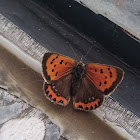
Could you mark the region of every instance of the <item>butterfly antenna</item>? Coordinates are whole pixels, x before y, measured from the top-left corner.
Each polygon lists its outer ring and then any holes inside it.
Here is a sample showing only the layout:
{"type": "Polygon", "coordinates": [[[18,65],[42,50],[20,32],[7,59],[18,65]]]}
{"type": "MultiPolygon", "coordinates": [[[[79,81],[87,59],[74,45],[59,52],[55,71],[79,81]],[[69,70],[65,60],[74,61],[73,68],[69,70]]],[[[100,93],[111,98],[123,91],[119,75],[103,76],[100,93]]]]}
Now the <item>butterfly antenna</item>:
{"type": "Polygon", "coordinates": [[[88,50],[84,57],[82,56],[81,60],[85,59],[89,53],[93,46],[91,46],[88,50]]]}
{"type": "Polygon", "coordinates": [[[84,56],[82,55],[81,59],[79,60],[82,61],[84,56]]]}
{"type": "Polygon", "coordinates": [[[74,53],[76,60],[79,60],[78,56],[75,51],[73,47],[72,47],[70,43],[67,42],[67,45],[68,43],[74,53]]]}

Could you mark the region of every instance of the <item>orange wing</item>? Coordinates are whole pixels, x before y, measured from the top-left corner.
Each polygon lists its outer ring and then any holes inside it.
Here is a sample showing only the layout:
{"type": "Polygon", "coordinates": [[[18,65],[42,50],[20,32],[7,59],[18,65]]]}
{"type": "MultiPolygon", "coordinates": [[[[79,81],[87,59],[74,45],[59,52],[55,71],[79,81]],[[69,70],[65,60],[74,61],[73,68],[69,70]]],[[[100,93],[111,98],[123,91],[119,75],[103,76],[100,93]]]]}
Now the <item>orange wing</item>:
{"type": "Polygon", "coordinates": [[[43,71],[44,79],[48,81],[57,80],[63,76],[71,72],[75,65],[76,65],[76,61],[74,59],[67,57],[64,56],[56,53],[45,53],[43,57],[42,65],[43,69],[43,71]]]}
{"type": "Polygon", "coordinates": [[[123,78],[124,73],[122,69],[118,68],[119,67],[105,65],[97,64],[87,64],[85,67],[86,74],[87,76],[97,88],[98,89],[106,95],[112,92],[119,84],[123,78]]]}

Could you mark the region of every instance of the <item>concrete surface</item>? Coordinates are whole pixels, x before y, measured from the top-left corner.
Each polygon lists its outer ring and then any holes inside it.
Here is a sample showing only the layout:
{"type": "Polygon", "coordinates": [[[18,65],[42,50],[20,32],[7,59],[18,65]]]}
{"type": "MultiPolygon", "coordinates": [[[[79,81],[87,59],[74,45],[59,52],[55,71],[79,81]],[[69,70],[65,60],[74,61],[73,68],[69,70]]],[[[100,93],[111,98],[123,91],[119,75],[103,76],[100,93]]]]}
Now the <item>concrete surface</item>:
{"type": "Polygon", "coordinates": [[[57,140],[64,140],[62,136],[60,136],[60,130],[58,126],[51,122],[45,114],[38,110],[34,108],[28,104],[16,97],[9,94],[7,91],[0,89],[0,139],[3,140],[32,140],[57,140]]]}
{"type": "MultiPolygon", "coordinates": [[[[140,79],[138,75],[122,63],[113,57],[107,52],[101,48],[99,44],[95,45],[92,41],[78,33],[74,31],[68,26],[48,12],[43,18],[43,13],[37,5],[19,3],[16,0],[7,2],[1,0],[2,6],[5,5],[4,9],[10,5],[13,5],[13,9],[7,8],[7,10],[0,10],[7,14],[9,19],[14,15],[14,22],[36,38],[35,40],[0,14],[0,44],[3,46],[0,46],[0,113],[0,139],[37,139],[57,140],[70,139],[93,139],[113,139],[135,139],[140,140],[140,126],[139,109],[140,102],[139,101],[139,87],[140,79]],[[86,61],[87,62],[92,61],[104,63],[114,64],[124,68],[125,72],[125,79],[113,95],[113,98],[107,97],[102,107],[98,110],[90,113],[76,112],[71,105],[65,108],[54,105],[46,100],[42,94],[42,88],[41,65],[40,63],[43,53],[48,50],[61,52],[62,54],[74,56],[70,48],[70,45],[77,48],[79,57],[85,50],[85,46],[96,45],[92,50],[94,56],[90,54],[86,61]],[[31,10],[27,7],[32,6],[32,10],[27,16],[26,11],[31,10]],[[39,15],[33,14],[37,10],[39,11],[39,15]],[[44,23],[39,21],[43,19],[44,23]],[[26,18],[26,22],[22,19],[26,18]],[[3,49],[4,46],[7,49],[3,49]],[[130,102],[131,99],[134,102],[130,102]]],[[[101,14],[119,25],[123,28],[128,30],[136,36],[140,38],[139,22],[140,24],[139,11],[139,0],[131,1],[121,1],[117,0],[113,1],[100,0],[95,2],[88,0],[89,1],[80,0],[84,5],[99,14],[101,14]],[[120,17],[116,21],[116,17],[120,17]]]]}
{"type": "MultiPolygon", "coordinates": [[[[36,65],[32,64],[38,60],[41,61],[41,57],[44,52],[42,47],[29,36],[13,24],[8,21],[3,17],[1,15],[1,19],[3,19],[3,26],[1,26],[1,34],[5,36],[8,39],[7,41],[2,36],[0,37],[1,41],[0,41],[10,52],[6,51],[4,48],[0,47],[1,57],[0,61],[1,67],[1,88],[8,90],[11,94],[15,95],[20,98],[32,105],[41,110],[54,122],[59,126],[62,133],[70,139],[79,138],[85,139],[95,137],[93,138],[100,139],[123,139],[125,138],[130,139],[139,139],[140,119],[131,112],[122,106],[111,98],[107,98],[103,106],[99,110],[89,113],[79,112],[75,111],[71,105],[66,107],[56,106],[48,101],[40,92],[42,93],[42,81],[41,75],[32,69],[38,70],[35,67],[40,67],[39,62],[34,64],[36,64],[39,66],[34,66],[36,65]],[[34,60],[31,64],[27,61],[31,59],[31,55],[34,60]],[[17,53],[17,51],[14,51],[14,47],[18,49],[22,53],[17,53]],[[33,45],[29,44],[30,39],[33,45]],[[14,37],[18,34],[21,36],[14,37]],[[14,44],[19,45],[18,48],[14,44]],[[25,46],[25,42],[28,42],[25,46]],[[25,53],[27,58],[25,59],[25,53]],[[8,32],[11,30],[13,32],[8,32]],[[7,42],[11,44],[8,45],[7,42]],[[10,38],[10,42],[8,41],[10,38]]],[[[16,121],[17,125],[23,122],[30,119],[26,118],[18,122],[16,121]]],[[[7,132],[4,128],[10,124],[6,123],[2,130],[6,131],[2,133],[5,133],[7,132]]],[[[32,124],[32,119],[28,122],[32,124]]],[[[57,129],[56,125],[53,129],[57,129]]],[[[22,131],[25,128],[21,128],[22,131]]],[[[37,128],[40,128],[38,125],[37,128]]],[[[42,125],[42,129],[44,126],[42,125]]],[[[42,124],[42,123],[38,120],[42,124]]]]}

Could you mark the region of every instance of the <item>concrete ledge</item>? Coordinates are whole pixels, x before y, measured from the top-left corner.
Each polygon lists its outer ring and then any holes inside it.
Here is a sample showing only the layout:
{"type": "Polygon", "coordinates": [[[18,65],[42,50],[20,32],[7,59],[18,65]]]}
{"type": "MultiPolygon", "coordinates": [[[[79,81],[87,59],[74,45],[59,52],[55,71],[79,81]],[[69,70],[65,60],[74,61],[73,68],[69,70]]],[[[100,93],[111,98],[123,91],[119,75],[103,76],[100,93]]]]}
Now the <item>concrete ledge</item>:
{"type": "Polygon", "coordinates": [[[0,89],[0,134],[0,139],[3,140],[15,140],[24,139],[31,140],[29,139],[38,140],[44,140],[42,139],[51,140],[64,140],[62,136],[60,136],[60,131],[59,127],[51,122],[46,115],[37,109],[36,109],[32,107],[28,104],[21,100],[11,95],[6,91],[0,89]]]}
{"type": "MultiPolygon", "coordinates": [[[[1,15],[0,16],[1,23],[0,30],[0,35],[1,33],[0,41],[3,46],[17,57],[27,65],[33,69],[41,74],[41,71],[40,62],[42,54],[47,50],[41,46],[38,42],[33,39],[28,35],[13,24],[1,15]],[[20,53],[16,53],[18,49],[20,53]],[[26,54],[26,60],[25,58],[24,54],[25,56],[26,54]],[[40,69],[35,68],[37,67],[40,69]],[[31,39],[31,44],[30,42],[31,39]]],[[[102,127],[104,127],[104,123],[105,123],[111,127],[118,133],[124,137],[128,139],[139,139],[140,135],[139,134],[139,127],[140,119],[131,112],[110,97],[108,97],[101,108],[93,113],[88,113],[89,118],[95,117],[93,121],[89,120],[89,123],[94,122],[95,120],[99,123],[101,123],[97,118],[98,118],[99,117],[102,121],[103,122],[102,127]],[[96,119],[96,117],[94,116],[98,116],[96,119]]],[[[23,90],[25,87],[22,90],[18,89],[18,92],[12,91],[9,85],[5,83],[0,84],[5,86],[1,87],[7,87],[10,93],[15,95],[19,97],[35,107],[42,110],[45,113],[49,116],[49,118],[58,124],[58,126],[64,125],[64,126],[60,128],[64,128],[63,133],[66,136],[70,137],[74,136],[74,132],[69,130],[74,129],[73,127],[66,128],[67,125],[73,124],[78,123],[85,120],[86,120],[88,124],[87,115],[87,114],[78,112],[78,115],[70,106],[67,108],[60,108],[56,106],[52,105],[52,103],[47,104],[45,108],[48,110],[44,109],[43,105],[35,104],[38,103],[36,99],[37,98],[44,98],[44,96],[39,96],[35,95],[33,91],[31,91],[28,87],[24,92],[23,90]],[[56,120],[61,118],[61,117],[65,120],[66,118],[68,122],[64,123],[59,120],[60,122],[56,121],[56,120]],[[75,118],[76,122],[71,123],[70,117],[75,118]],[[77,117],[81,118],[82,119],[83,117],[83,120],[78,120],[77,117]],[[50,107],[53,111],[51,113],[49,109],[50,107]],[[66,112],[69,107],[70,112],[66,112]],[[32,97],[36,96],[35,99],[32,97]],[[62,112],[64,113],[62,116],[62,112]],[[54,112],[55,116],[53,114],[54,112]]],[[[13,82],[8,81],[13,88],[20,87],[20,82],[24,85],[23,82],[24,80],[19,82],[15,81],[16,82],[16,86],[13,85],[13,82]]],[[[84,134],[82,135],[83,131],[79,130],[76,135],[78,135],[85,138],[84,134]]],[[[3,64],[0,66],[2,66],[6,63],[2,63],[7,60],[5,59],[1,59],[0,63],[3,64]]],[[[11,73],[14,78],[14,80],[17,80],[16,73],[11,73]]],[[[90,133],[92,133],[93,129],[92,131],[88,125],[86,129],[90,133]]],[[[87,135],[90,136],[96,136],[97,133],[95,129],[93,134],[87,135]]],[[[14,58],[12,64],[13,62],[14,65],[15,61],[18,67],[18,60],[14,58]]],[[[28,67],[22,67],[26,70],[30,71],[28,67]]],[[[39,99],[43,102],[46,102],[46,100],[39,99]]],[[[18,77],[18,80],[22,80],[22,79],[21,77],[18,77]]],[[[9,125],[10,124],[5,124],[4,128],[9,125]]],[[[28,81],[29,80],[33,80],[32,78],[29,77],[28,81]]],[[[19,70],[22,68],[20,67],[16,69],[19,70]]],[[[3,75],[5,74],[1,72],[2,76],[3,75]]],[[[19,73],[19,76],[23,74],[19,73]]],[[[40,79],[40,76],[38,76],[38,79],[40,79]]],[[[83,124],[81,124],[81,127],[83,127],[83,124]]],[[[6,64],[5,66],[2,68],[5,68],[6,64]]],[[[112,130],[109,131],[112,132],[112,130]]],[[[2,58],[2,53],[1,56],[2,58]]],[[[39,103],[42,104],[41,102],[39,103]]]]}

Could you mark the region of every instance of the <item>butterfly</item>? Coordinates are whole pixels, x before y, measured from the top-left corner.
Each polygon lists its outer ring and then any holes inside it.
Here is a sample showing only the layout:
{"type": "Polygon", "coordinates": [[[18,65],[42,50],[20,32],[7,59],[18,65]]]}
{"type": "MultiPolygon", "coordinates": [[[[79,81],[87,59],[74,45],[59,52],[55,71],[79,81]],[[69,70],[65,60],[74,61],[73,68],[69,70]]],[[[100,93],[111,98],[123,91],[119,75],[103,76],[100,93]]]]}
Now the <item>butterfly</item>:
{"type": "Polygon", "coordinates": [[[85,64],[80,61],[78,62],[71,58],[60,54],[48,52],[44,54],[42,62],[42,67],[44,82],[44,87],[43,85],[45,95],[49,100],[57,104],[59,104],[65,106],[68,104],[71,98],[73,99],[73,104],[75,109],[77,109],[85,111],[89,110],[93,110],[99,107],[100,107],[104,100],[104,97],[109,94],[113,92],[118,85],[119,85],[123,78],[124,73],[122,69],[118,67],[112,66],[93,63],[85,64]]]}

